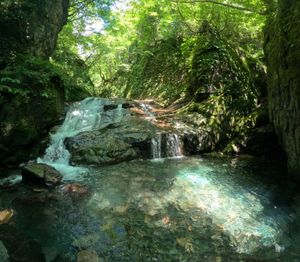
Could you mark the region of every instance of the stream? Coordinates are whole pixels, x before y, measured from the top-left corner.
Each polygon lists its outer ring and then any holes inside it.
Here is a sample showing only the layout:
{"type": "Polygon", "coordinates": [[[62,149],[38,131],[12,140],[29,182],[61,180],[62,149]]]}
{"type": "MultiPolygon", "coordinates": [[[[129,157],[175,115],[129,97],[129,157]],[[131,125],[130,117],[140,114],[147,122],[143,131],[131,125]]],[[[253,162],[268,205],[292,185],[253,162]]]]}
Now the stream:
{"type": "MultiPolygon", "coordinates": [[[[44,261],[51,262],[77,261],[77,253],[85,249],[97,255],[99,261],[295,261],[300,261],[299,235],[299,199],[292,194],[293,188],[288,187],[283,183],[278,183],[277,179],[286,175],[281,167],[276,163],[246,156],[235,157],[197,156],[185,156],[180,134],[158,130],[157,134],[145,138],[144,144],[149,142],[149,159],[140,158],[133,154],[136,159],[108,165],[73,165],[70,151],[67,150],[64,140],[82,133],[118,125],[132,115],[123,102],[89,98],[81,102],[71,105],[64,122],[51,137],[51,142],[44,155],[36,161],[53,166],[63,174],[63,184],[54,188],[33,188],[21,182],[20,170],[8,170],[7,177],[0,180],[0,209],[13,209],[15,213],[10,225],[0,225],[0,238],[13,256],[12,261],[44,261]],[[87,191],[82,194],[66,190],[71,182],[83,186],[87,191]]],[[[154,116],[151,110],[144,114],[152,120],[154,116]]]]}

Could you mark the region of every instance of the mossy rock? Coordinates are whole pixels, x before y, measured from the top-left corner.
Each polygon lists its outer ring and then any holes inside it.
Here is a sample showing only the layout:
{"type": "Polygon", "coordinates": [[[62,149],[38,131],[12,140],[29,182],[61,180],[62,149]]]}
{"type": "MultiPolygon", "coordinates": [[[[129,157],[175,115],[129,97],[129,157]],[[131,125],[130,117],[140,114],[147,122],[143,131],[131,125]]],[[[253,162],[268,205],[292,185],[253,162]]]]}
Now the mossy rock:
{"type": "Polygon", "coordinates": [[[224,92],[236,93],[240,92],[241,87],[245,86],[249,86],[249,79],[250,75],[248,69],[241,59],[238,55],[235,47],[226,42],[207,22],[204,22],[194,48],[192,56],[190,83],[189,91],[190,95],[198,97],[200,101],[203,95],[213,93],[219,90],[224,90],[224,92]]]}
{"type": "Polygon", "coordinates": [[[14,63],[8,64],[5,69],[0,71],[0,130],[1,134],[0,139],[0,162],[4,163],[17,163],[36,156],[39,152],[37,145],[38,141],[45,135],[50,127],[56,124],[63,110],[64,96],[64,88],[59,76],[51,66],[45,61],[31,63],[27,60],[18,60],[14,63]]]}

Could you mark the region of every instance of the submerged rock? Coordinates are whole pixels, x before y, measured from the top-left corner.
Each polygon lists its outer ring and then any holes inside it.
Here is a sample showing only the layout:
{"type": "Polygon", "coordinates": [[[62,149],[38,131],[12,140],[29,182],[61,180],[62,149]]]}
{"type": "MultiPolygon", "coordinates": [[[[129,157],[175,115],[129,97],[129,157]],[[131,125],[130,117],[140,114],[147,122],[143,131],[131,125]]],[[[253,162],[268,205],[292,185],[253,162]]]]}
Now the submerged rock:
{"type": "Polygon", "coordinates": [[[0,211],[0,224],[5,224],[9,223],[14,214],[14,212],[11,208],[11,210],[6,210],[0,211]]]}
{"type": "Polygon", "coordinates": [[[96,252],[92,250],[82,250],[84,251],[80,251],[77,255],[77,262],[99,262],[101,261],[98,256],[96,252]]]}
{"type": "Polygon", "coordinates": [[[63,187],[63,191],[67,193],[71,193],[70,194],[81,196],[79,195],[86,195],[88,193],[88,189],[87,187],[77,183],[73,183],[71,184],[67,184],[63,187]]]}
{"type": "Polygon", "coordinates": [[[62,175],[54,168],[45,164],[31,163],[29,163],[23,167],[22,173],[22,177],[24,182],[33,184],[50,185],[52,186],[57,185],[61,182],[62,178],[62,175]]]}
{"type": "Polygon", "coordinates": [[[2,241],[0,241],[0,254],[1,262],[7,262],[9,261],[9,257],[8,252],[2,241]]]}

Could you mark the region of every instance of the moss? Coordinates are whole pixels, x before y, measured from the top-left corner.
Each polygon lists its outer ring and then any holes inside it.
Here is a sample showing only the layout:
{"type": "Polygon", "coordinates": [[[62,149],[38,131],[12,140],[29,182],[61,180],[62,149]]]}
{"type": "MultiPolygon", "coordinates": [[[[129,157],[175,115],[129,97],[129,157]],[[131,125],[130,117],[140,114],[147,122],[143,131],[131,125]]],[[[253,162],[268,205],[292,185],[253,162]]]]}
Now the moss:
{"type": "Polygon", "coordinates": [[[56,124],[63,109],[64,95],[63,84],[57,71],[48,61],[38,59],[34,57],[22,56],[10,61],[4,69],[0,71],[0,98],[1,102],[0,111],[0,130],[2,135],[0,138],[0,147],[4,149],[0,153],[0,161],[10,162],[15,160],[22,161],[28,157],[33,145],[41,138],[47,129],[56,124]]]}
{"type": "Polygon", "coordinates": [[[218,139],[218,149],[233,152],[238,144],[242,144],[248,133],[255,125],[258,114],[256,110],[259,92],[254,84],[255,74],[249,70],[255,67],[250,64],[248,66],[247,61],[254,63],[253,59],[240,57],[236,50],[237,48],[224,41],[220,35],[211,28],[201,33],[195,43],[192,55],[191,66],[191,77],[189,90],[189,96],[193,98],[191,102],[183,110],[187,112],[197,112],[207,119],[203,124],[207,128],[208,126],[218,139]],[[231,141],[229,146],[225,146],[231,141]]]}

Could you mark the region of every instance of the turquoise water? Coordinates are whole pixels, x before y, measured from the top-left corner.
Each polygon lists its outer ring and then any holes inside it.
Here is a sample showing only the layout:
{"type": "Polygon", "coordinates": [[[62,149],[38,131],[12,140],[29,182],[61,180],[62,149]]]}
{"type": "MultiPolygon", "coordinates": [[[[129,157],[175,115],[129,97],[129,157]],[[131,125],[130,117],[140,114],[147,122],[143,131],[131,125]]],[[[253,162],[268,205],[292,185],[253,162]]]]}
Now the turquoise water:
{"type": "MultiPolygon", "coordinates": [[[[284,175],[275,165],[248,158],[210,158],[190,157],[188,158],[166,159],[151,161],[135,161],[98,168],[91,168],[85,173],[65,183],[78,181],[88,187],[89,193],[83,196],[65,192],[62,185],[48,193],[42,192],[33,192],[31,188],[25,186],[16,179],[13,186],[2,186],[0,208],[13,208],[16,213],[10,226],[0,225],[0,237],[7,246],[11,245],[6,235],[10,234],[16,244],[24,238],[33,241],[40,253],[44,255],[47,261],[76,261],[76,255],[79,250],[93,250],[105,261],[288,261],[299,261],[297,239],[297,209],[291,205],[292,190],[274,179],[284,175]]],[[[19,253],[26,257],[27,252],[34,252],[25,249],[19,253]]],[[[42,261],[39,257],[36,261],[42,261]]]]}

